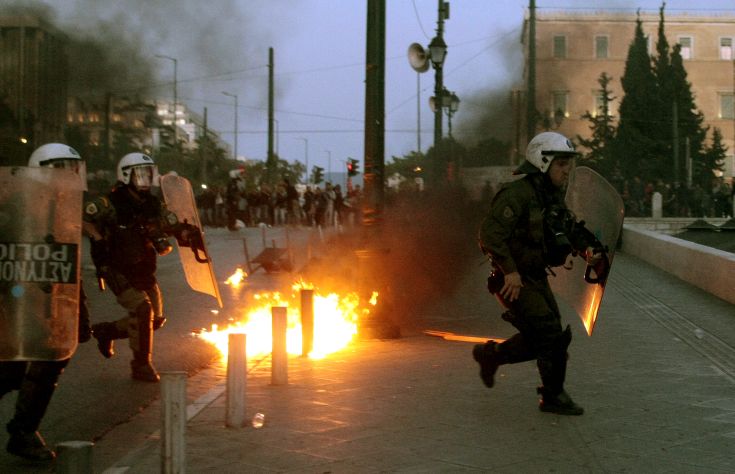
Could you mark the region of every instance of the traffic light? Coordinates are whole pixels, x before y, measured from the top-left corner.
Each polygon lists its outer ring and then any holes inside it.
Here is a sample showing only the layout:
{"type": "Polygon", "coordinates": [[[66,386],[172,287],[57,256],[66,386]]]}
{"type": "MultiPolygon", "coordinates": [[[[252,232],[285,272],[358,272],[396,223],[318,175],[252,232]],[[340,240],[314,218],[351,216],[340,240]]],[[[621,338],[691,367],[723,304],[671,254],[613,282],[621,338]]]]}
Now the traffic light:
{"type": "Polygon", "coordinates": [[[359,164],[358,160],[350,158],[349,158],[347,162],[347,168],[348,176],[352,177],[357,175],[358,173],[359,175],[359,164]]]}
{"type": "Polygon", "coordinates": [[[312,182],[317,185],[321,183],[323,180],[323,174],[324,168],[318,166],[314,166],[312,170],[312,182]]]}

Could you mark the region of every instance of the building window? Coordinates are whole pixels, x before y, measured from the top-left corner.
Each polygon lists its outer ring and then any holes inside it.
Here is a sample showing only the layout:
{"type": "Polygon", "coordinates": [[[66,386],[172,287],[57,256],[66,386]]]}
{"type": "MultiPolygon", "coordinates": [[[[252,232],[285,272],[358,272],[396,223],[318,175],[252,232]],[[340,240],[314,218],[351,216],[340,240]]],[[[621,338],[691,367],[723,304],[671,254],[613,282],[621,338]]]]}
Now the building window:
{"type": "Polygon", "coordinates": [[[567,58],[566,43],[566,37],[562,35],[555,35],[553,38],[553,58],[567,58]]]}
{"type": "Polygon", "coordinates": [[[568,99],[568,91],[552,91],[552,108],[551,113],[552,117],[560,115],[564,117],[568,117],[569,115],[567,107],[568,99]]]}
{"type": "Polygon", "coordinates": [[[719,118],[724,119],[735,119],[735,94],[729,92],[727,93],[719,93],[719,99],[720,107],[719,118]]]}
{"type": "Polygon", "coordinates": [[[692,59],[693,55],[693,38],[689,36],[683,36],[678,38],[678,42],[681,46],[681,55],[684,60],[688,60],[692,59]]]}
{"type": "Polygon", "coordinates": [[[720,45],[719,49],[720,53],[720,59],[725,60],[733,60],[733,37],[724,37],[720,39],[720,45]]]}
{"type": "Polygon", "coordinates": [[[608,43],[609,39],[608,36],[595,36],[595,57],[598,59],[607,59],[609,55],[608,48],[608,43]]]}
{"type": "MultiPolygon", "coordinates": [[[[599,90],[593,90],[594,100],[594,107],[592,113],[593,117],[602,116],[603,114],[605,103],[605,97],[603,91],[599,90]]],[[[612,117],[612,112],[611,108],[613,103],[608,102],[607,106],[608,108],[607,113],[608,117],[612,117]]]]}

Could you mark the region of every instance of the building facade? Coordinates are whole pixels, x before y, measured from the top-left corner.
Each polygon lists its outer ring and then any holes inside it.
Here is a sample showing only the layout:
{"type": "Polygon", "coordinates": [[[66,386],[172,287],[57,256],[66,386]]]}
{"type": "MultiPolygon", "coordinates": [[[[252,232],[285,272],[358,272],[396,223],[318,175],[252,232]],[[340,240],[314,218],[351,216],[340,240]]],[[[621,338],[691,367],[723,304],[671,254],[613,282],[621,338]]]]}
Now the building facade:
{"type": "MultiPolygon", "coordinates": [[[[637,17],[635,13],[592,13],[544,12],[536,15],[535,29],[536,63],[535,95],[536,109],[543,115],[542,122],[551,129],[572,137],[579,135],[586,137],[590,136],[589,122],[581,117],[588,112],[595,114],[600,112],[602,103],[598,79],[603,71],[613,78],[608,87],[615,99],[610,106],[610,112],[616,119],[623,92],[621,83],[629,48],[634,38],[637,17]]],[[[680,44],[682,56],[697,108],[704,115],[704,126],[716,127],[722,132],[724,145],[728,148],[725,175],[731,179],[735,174],[733,155],[735,151],[735,15],[684,15],[665,15],[665,34],[670,45],[680,44]]],[[[659,14],[641,14],[642,28],[648,40],[649,52],[654,55],[658,36],[659,14]]],[[[529,41],[527,16],[522,39],[526,61],[525,74],[528,74],[529,41]]],[[[525,130],[526,117],[524,113],[518,130],[525,130]]],[[[520,133],[519,143],[528,142],[525,133],[520,133]]]]}
{"type": "Polygon", "coordinates": [[[35,16],[18,15],[14,16],[0,16],[0,109],[0,155],[9,162],[20,163],[26,160],[32,150],[41,144],[62,139],[66,118],[67,82],[68,63],[65,51],[66,38],[62,34],[35,16]]]}

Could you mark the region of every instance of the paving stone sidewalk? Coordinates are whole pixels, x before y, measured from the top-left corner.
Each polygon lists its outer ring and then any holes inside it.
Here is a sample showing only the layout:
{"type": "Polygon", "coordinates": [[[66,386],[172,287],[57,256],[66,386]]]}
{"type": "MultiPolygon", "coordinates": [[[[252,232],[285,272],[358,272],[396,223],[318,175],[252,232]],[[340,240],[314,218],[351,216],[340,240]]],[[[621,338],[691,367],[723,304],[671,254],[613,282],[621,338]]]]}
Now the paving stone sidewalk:
{"type": "MultiPolygon", "coordinates": [[[[458,472],[732,472],[735,461],[735,316],[732,306],[624,254],[618,256],[594,335],[587,338],[579,321],[564,310],[574,330],[567,381],[568,392],[587,410],[582,417],[565,417],[539,412],[535,390],[539,378],[532,363],[501,367],[495,389],[484,388],[470,354],[472,345],[428,336],[416,331],[396,340],[356,340],[349,348],[321,360],[290,358],[288,386],[271,386],[269,360],[265,360],[248,374],[247,414],[265,413],[264,427],[225,428],[224,368],[220,366],[189,380],[191,386],[211,384],[212,388],[198,400],[197,414],[187,424],[187,471],[195,473],[281,472],[285,473],[458,472]]],[[[483,269],[470,269],[456,294],[449,295],[426,316],[426,328],[506,338],[512,329],[499,319],[500,307],[482,289],[483,269]]],[[[144,445],[130,446],[128,454],[112,465],[96,466],[100,473],[152,473],[160,471],[159,441],[155,432],[144,445]]],[[[103,451],[112,443],[125,443],[114,431],[94,448],[103,451]]],[[[161,407],[154,405],[141,417],[156,418],[161,407]]]]}

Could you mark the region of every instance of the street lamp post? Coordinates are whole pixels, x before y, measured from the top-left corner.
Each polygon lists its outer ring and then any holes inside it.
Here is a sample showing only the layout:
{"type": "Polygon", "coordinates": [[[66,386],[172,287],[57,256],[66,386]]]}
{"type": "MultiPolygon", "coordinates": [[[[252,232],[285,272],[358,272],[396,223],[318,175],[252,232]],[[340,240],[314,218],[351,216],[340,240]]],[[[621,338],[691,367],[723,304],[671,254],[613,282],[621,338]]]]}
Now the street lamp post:
{"type": "Polygon", "coordinates": [[[178,63],[177,59],[169,56],[163,55],[155,55],[155,57],[162,59],[166,59],[173,62],[174,70],[173,95],[173,122],[174,144],[174,148],[178,147],[177,119],[177,63],[178,63]]]}
{"type": "Polygon", "coordinates": [[[450,92],[445,89],[442,98],[442,104],[443,108],[446,108],[448,117],[448,135],[451,140],[453,138],[452,133],[452,118],[454,114],[458,111],[460,101],[458,97],[455,92],[450,92]]]}
{"type": "MultiPolygon", "coordinates": [[[[441,104],[441,100],[444,88],[443,83],[443,64],[447,51],[447,47],[442,37],[443,31],[443,17],[440,12],[437,31],[437,36],[434,37],[429,45],[429,51],[432,64],[435,70],[435,101],[441,104]]],[[[434,148],[436,150],[442,137],[442,107],[438,106],[434,113],[434,148]]]]}
{"type": "Polygon", "coordinates": [[[237,160],[238,154],[238,95],[222,91],[222,94],[226,96],[233,97],[234,99],[234,159],[237,160]]]}
{"type": "MultiPolygon", "coordinates": [[[[443,135],[442,131],[443,125],[443,94],[445,90],[443,83],[443,66],[447,53],[447,46],[443,38],[444,26],[444,21],[449,19],[449,3],[445,0],[438,0],[438,14],[436,35],[429,44],[427,50],[417,43],[410,44],[408,52],[409,63],[413,69],[419,73],[427,72],[430,63],[435,71],[435,79],[434,96],[428,99],[434,115],[434,141],[433,146],[435,151],[437,163],[441,160],[438,149],[443,135]]],[[[419,143],[419,153],[420,151],[420,140],[419,143]]]]}
{"type": "Polygon", "coordinates": [[[296,138],[303,141],[304,143],[305,166],[306,170],[306,184],[308,185],[310,181],[309,169],[308,162],[308,140],[309,139],[301,137],[296,138]]]}
{"type": "Polygon", "coordinates": [[[441,102],[442,108],[446,108],[448,119],[448,134],[450,141],[450,158],[451,162],[456,164],[456,176],[461,184],[462,170],[462,159],[460,153],[455,162],[454,145],[454,140],[452,134],[452,117],[458,110],[460,101],[456,93],[444,89],[441,102]]]}
{"type": "Polygon", "coordinates": [[[331,165],[331,151],[329,150],[323,150],[327,153],[328,157],[328,170],[327,174],[328,178],[328,181],[331,182],[332,176],[331,177],[332,172],[331,165]]]}

